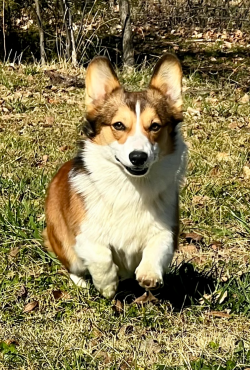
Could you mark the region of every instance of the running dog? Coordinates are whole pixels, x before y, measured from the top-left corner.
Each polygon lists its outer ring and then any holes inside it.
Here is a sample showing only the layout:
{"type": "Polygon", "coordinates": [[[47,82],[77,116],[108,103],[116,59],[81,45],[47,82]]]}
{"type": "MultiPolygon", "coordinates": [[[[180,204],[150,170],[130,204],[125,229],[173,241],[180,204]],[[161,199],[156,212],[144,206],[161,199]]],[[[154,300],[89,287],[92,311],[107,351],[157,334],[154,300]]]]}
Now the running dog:
{"type": "Polygon", "coordinates": [[[180,63],[173,54],[165,54],[156,64],[148,88],[140,92],[128,92],[122,87],[112,66],[108,59],[100,56],[93,59],[87,68],[86,77],[86,118],[84,128],[85,137],[76,157],[63,165],[53,179],[49,187],[46,202],[46,214],[45,245],[56,254],[61,263],[68,269],[71,278],[78,286],[86,286],[85,276],[90,274],[97,290],[106,298],[111,298],[115,295],[119,280],[135,277],[139,284],[147,290],[155,289],[163,285],[163,276],[172,260],[173,255],[178,243],[179,219],[179,188],[186,168],[186,148],[179,130],[179,124],[183,120],[182,105],[182,71],[180,63]]]}

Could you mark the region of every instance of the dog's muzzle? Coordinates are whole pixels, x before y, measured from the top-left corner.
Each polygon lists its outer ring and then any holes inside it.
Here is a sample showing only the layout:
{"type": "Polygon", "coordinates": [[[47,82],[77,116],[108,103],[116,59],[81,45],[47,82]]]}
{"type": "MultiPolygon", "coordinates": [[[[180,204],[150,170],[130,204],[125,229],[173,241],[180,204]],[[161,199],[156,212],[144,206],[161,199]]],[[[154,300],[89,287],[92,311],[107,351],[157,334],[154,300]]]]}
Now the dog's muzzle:
{"type": "Polygon", "coordinates": [[[148,167],[140,166],[136,166],[136,165],[129,167],[130,166],[125,166],[116,156],[115,158],[123,167],[128,173],[134,176],[143,176],[147,173],[149,168],[148,167]]]}

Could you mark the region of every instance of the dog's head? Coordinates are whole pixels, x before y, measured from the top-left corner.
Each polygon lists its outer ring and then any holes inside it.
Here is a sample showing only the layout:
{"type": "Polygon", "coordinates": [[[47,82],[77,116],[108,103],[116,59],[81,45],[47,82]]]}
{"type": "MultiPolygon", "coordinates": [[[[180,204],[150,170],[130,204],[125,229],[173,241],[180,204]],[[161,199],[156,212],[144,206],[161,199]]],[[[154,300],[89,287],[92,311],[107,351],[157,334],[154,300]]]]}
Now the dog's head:
{"type": "Polygon", "coordinates": [[[145,176],[153,163],[174,151],[175,125],[182,120],[182,100],[181,89],[182,73],[181,66],[177,58],[171,54],[165,54],[156,65],[148,88],[141,92],[127,92],[121,86],[109,60],[104,57],[97,57],[88,65],[86,76],[86,124],[84,128],[86,136],[95,143],[109,148],[112,160],[123,168],[125,172],[133,176],[145,176]]]}

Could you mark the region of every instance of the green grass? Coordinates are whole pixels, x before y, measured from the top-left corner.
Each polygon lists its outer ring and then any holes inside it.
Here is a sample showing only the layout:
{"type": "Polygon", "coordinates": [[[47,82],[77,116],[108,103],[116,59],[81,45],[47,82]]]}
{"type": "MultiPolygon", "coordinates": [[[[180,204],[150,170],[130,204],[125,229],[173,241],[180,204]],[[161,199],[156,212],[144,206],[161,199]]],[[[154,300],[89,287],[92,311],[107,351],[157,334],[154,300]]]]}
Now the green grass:
{"type": "MultiPolygon", "coordinates": [[[[44,200],[48,183],[61,164],[74,155],[84,113],[84,89],[47,88],[49,83],[39,66],[27,65],[14,69],[4,65],[0,65],[0,245],[0,369],[72,369],[155,369],[230,370],[250,367],[250,330],[249,207],[249,180],[244,171],[244,166],[249,166],[250,116],[250,104],[240,103],[245,90],[231,80],[229,72],[223,71],[215,76],[198,69],[208,64],[207,60],[190,57],[184,60],[184,66],[190,65],[190,72],[185,72],[185,118],[182,131],[189,148],[189,163],[187,177],[181,193],[181,227],[180,250],[176,255],[170,273],[165,280],[165,289],[157,295],[160,300],[158,305],[137,306],[132,302],[134,295],[141,294],[134,282],[127,286],[121,286],[120,299],[125,298],[123,310],[119,314],[111,302],[102,298],[91,284],[89,289],[79,289],[69,281],[67,273],[54,256],[47,253],[43,248],[41,234],[44,227],[44,200]],[[186,232],[195,232],[202,235],[203,239],[190,247],[184,236],[186,232]],[[37,302],[31,312],[26,312],[28,303],[37,302]]],[[[147,66],[130,73],[119,73],[123,82],[132,90],[145,87],[149,80],[152,68],[147,66]]],[[[249,71],[248,59],[243,70],[241,60],[233,78],[240,82],[249,71]]],[[[216,55],[218,62],[237,67],[234,60],[222,59],[216,55]]],[[[69,71],[84,74],[84,69],[69,71]]],[[[56,66],[66,72],[67,66],[56,66]]]]}

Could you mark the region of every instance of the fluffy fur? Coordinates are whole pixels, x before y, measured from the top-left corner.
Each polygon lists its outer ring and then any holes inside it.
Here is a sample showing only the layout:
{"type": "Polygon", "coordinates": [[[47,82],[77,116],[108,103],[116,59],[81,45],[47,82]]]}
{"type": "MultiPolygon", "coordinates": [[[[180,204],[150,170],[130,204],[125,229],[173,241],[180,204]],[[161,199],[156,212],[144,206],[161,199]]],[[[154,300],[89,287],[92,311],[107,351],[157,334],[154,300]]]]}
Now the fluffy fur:
{"type": "Polygon", "coordinates": [[[87,111],[85,131],[87,136],[75,160],[66,163],[59,171],[50,185],[46,202],[46,245],[55,252],[69,271],[74,282],[81,286],[85,285],[84,277],[89,273],[97,289],[107,298],[111,298],[115,295],[119,280],[135,276],[140,285],[148,289],[155,289],[163,284],[163,276],[172,260],[173,254],[178,242],[178,206],[179,186],[185,171],[186,148],[179,131],[178,122],[182,120],[181,79],[181,68],[177,58],[168,53],[156,65],[148,90],[140,93],[128,93],[121,88],[116,75],[107,59],[100,57],[93,60],[87,70],[86,83],[86,99],[87,111]],[[143,152],[145,159],[137,158],[143,152]],[[135,161],[131,159],[131,154],[135,153],[135,161]]]}

